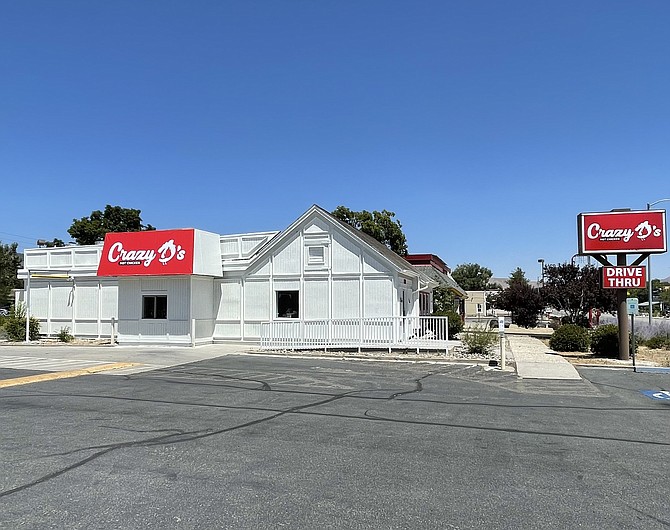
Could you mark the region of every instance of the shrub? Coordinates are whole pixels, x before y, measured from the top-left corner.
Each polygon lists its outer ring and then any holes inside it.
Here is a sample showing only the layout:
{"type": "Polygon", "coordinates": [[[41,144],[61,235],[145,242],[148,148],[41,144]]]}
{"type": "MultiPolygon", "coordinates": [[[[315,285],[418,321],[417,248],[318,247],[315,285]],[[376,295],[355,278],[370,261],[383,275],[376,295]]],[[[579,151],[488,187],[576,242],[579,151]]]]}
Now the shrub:
{"type": "Polygon", "coordinates": [[[438,311],[434,313],[434,316],[448,316],[448,339],[454,339],[463,329],[463,323],[460,316],[454,309],[450,310],[438,311]]]}
{"type": "Polygon", "coordinates": [[[618,357],[619,340],[618,337],[618,326],[613,324],[607,324],[598,327],[591,332],[591,350],[596,356],[614,358],[618,357]]]}
{"type": "Polygon", "coordinates": [[[590,336],[588,330],[580,326],[573,324],[565,324],[556,329],[550,338],[549,345],[554,351],[565,352],[588,351],[590,343],[590,336]]]}
{"type": "MultiPolygon", "coordinates": [[[[9,339],[9,340],[17,342],[25,340],[26,330],[26,313],[25,306],[21,305],[16,305],[10,312],[9,316],[4,318],[4,329],[9,339]]],[[[38,319],[31,316],[29,326],[29,336],[30,340],[36,340],[39,334],[40,324],[38,319]]]]}
{"type": "Polygon", "coordinates": [[[74,337],[71,333],[70,335],[70,331],[69,327],[64,327],[58,332],[57,336],[59,341],[68,343],[75,339],[74,338],[74,337]]]}
{"type": "Polygon", "coordinates": [[[492,347],[497,343],[498,337],[496,332],[486,330],[486,327],[475,326],[461,334],[461,341],[466,345],[468,354],[475,354],[484,355],[489,354],[492,347]]]}
{"type": "Polygon", "coordinates": [[[656,335],[644,341],[644,345],[651,349],[670,349],[670,336],[656,335]]]}

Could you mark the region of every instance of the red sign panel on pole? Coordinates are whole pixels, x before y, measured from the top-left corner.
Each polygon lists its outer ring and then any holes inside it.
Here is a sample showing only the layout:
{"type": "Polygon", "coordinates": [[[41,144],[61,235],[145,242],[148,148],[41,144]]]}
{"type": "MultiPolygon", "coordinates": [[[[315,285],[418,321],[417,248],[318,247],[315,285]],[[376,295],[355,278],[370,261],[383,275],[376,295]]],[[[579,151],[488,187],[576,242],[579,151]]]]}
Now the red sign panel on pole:
{"type": "Polygon", "coordinates": [[[193,273],[194,255],[194,229],[182,229],[180,230],[160,230],[136,232],[110,233],[106,234],[102,253],[97,272],[98,276],[170,275],[188,275],[193,273]]]}
{"type": "Polygon", "coordinates": [[[646,267],[642,266],[611,266],[602,268],[602,284],[603,288],[610,289],[646,288],[646,267]]]}
{"type": "Polygon", "coordinates": [[[578,215],[578,228],[579,254],[614,254],[637,253],[662,253],[667,251],[666,233],[665,210],[642,210],[638,211],[623,211],[592,213],[582,213],[578,215]]]}

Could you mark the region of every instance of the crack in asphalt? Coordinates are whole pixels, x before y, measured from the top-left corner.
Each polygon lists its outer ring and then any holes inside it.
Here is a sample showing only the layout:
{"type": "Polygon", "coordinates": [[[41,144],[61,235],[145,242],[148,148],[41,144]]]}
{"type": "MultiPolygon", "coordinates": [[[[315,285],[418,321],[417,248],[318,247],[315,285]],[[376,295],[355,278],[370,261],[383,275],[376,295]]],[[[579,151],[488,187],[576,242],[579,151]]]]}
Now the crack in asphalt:
{"type": "MultiPolygon", "coordinates": [[[[385,397],[355,395],[367,392],[390,392],[392,389],[365,389],[353,390],[336,394],[272,389],[268,383],[261,380],[219,376],[223,379],[254,382],[262,386],[257,389],[244,388],[249,391],[268,391],[304,395],[323,396],[324,398],[312,402],[283,409],[275,409],[256,407],[242,407],[178,402],[111,396],[79,395],[82,397],[101,398],[200,406],[208,406],[233,410],[249,410],[272,413],[267,416],[222,429],[201,429],[190,431],[182,431],[178,430],[136,431],[120,428],[129,432],[166,432],[164,434],[143,439],[76,449],[68,452],[51,454],[46,456],[67,456],[84,451],[96,450],[96,452],[78,461],[22,485],[0,492],[0,499],[33,487],[58,477],[89,463],[111,452],[122,449],[186,443],[243,429],[273,420],[289,414],[310,415],[369,421],[381,421],[401,424],[456,428],[517,434],[546,436],[643,444],[659,446],[670,446],[670,442],[650,441],[591,435],[536,431],[520,429],[392,418],[376,414],[367,409],[362,415],[352,415],[316,412],[310,409],[347,398],[381,400],[388,401],[424,391],[422,381],[432,376],[442,373],[432,371],[414,380],[414,388],[410,390],[394,392],[385,397]]],[[[56,393],[37,393],[27,392],[20,395],[64,395],[56,393]]],[[[438,403],[457,405],[481,405],[472,403],[451,403],[438,401],[438,403]]],[[[547,406],[551,408],[578,408],[576,407],[565,407],[547,406]]],[[[419,403],[425,400],[410,400],[419,403]]],[[[589,409],[602,410],[598,408],[584,407],[589,409]]]]}

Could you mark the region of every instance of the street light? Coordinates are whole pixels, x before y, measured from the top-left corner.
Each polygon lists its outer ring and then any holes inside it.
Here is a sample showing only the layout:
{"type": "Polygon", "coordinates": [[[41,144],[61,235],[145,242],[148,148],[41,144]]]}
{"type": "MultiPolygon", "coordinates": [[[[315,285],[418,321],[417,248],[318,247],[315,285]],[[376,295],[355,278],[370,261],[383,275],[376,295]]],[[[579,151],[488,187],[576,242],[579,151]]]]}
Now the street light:
{"type": "MultiPolygon", "coordinates": [[[[647,261],[648,283],[648,313],[649,311],[648,321],[650,326],[652,325],[653,303],[652,277],[651,272],[651,254],[649,254],[647,261]]],[[[647,203],[647,210],[651,210],[651,207],[662,202],[670,202],[670,197],[665,199],[661,199],[651,203],[647,203]]]]}
{"type": "Polygon", "coordinates": [[[541,258],[537,260],[540,265],[541,269],[541,283],[543,287],[544,285],[544,264],[545,260],[541,258]]]}

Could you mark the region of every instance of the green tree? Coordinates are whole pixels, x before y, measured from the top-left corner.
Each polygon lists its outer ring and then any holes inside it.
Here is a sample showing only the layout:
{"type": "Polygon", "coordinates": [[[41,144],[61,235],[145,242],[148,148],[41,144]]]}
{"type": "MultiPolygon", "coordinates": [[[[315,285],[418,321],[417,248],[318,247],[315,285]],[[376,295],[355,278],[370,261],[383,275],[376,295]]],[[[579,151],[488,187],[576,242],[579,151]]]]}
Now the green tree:
{"type": "Polygon", "coordinates": [[[17,251],[18,243],[4,244],[0,241],[0,307],[10,306],[13,301],[12,290],[18,288],[22,288],[22,281],[17,279],[17,272],[21,265],[21,258],[17,251]]]}
{"type": "Polygon", "coordinates": [[[588,326],[588,313],[590,309],[599,309],[603,311],[613,311],[617,309],[615,289],[602,289],[599,269],[591,265],[580,267],[567,263],[555,265],[546,265],[544,271],[544,281],[542,292],[546,305],[555,309],[566,313],[565,322],[584,326],[588,326]]]}
{"type": "Polygon", "coordinates": [[[353,211],[343,206],[338,206],[332,213],[336,218],[371,236],[388,247],[392,251],[401,256],[408,255],[406,238],[402,230],[402,225],[398,220],[394,219],[396,213],[385,210],[369,212],[365,210],[359,211],[353,211]]]}
{"type": "Polygon", "coordinates": [[[457,266],[452,272],[452,277],[461,288],[467,291],[483,291],[489,288],[489,283],[492,276],[492,271],[475,263],[465,263],[457,266]]]}
{"type": "Polygon", "coordinates": [[[104,211],[96,210],[92,212],[90,216],[84,217],[80,219],[73,219],[73,222],[68,232],[79,245],[89,245],[104,240],[105,233],[112,232],[134,232],[148,230],[156,230],[152,225],[144,225],[140,216],[141,210],[123,208],[119,206],[106,205],[104,211]]]}
{"type": "Polygon", "coordinates": [[[511,274],[509,279],[507,288],[500,292],[497,296],[495,301],[496,307],[512,312],[512,320],[518,325],[524,327],[535,327],[541,312],[544,308],[544,303],[540,291],[529,283],[521,269],[517,268],[511,274]]]}
{"type": "Polygon", "coordinates": [[[444,313],[455,310],[456,305],[456,299],[452,292],[446,286],[439,286],[433,289],[433,313],[444,313]]]}

